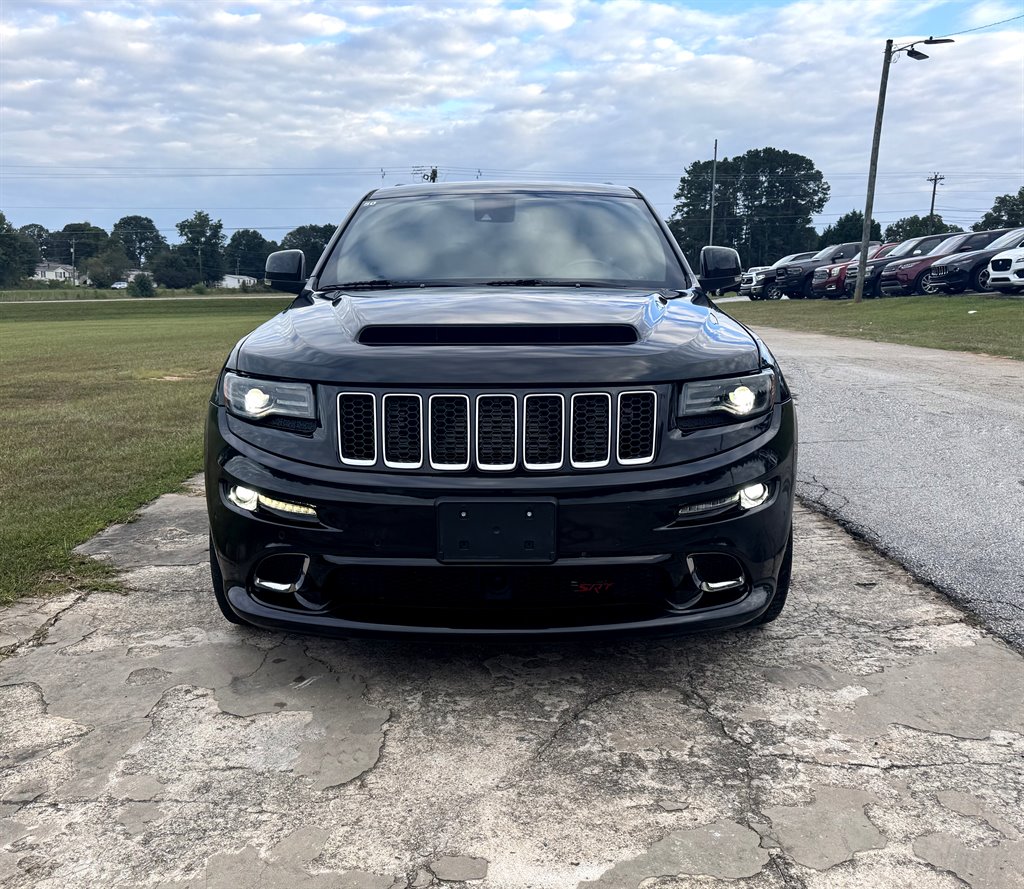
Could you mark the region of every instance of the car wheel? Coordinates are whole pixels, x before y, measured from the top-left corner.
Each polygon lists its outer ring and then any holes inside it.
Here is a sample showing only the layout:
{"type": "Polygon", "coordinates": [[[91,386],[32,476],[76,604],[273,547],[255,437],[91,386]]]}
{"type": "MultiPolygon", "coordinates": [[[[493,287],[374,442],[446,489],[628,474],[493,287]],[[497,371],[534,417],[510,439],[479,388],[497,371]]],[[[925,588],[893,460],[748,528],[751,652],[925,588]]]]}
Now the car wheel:
{"type": "Polygon", "coordinates": [[[815,299],[820,298],[820,295],[814,291],[812,276],[808,275],[804,280],[801,289],[801,297],[807,299],[815,299]]]}
{"type": "Polygon", "coordinates": [[[762,626],[776,620],[783,610],[786,602],[791,581],[793,553],[793,533],[791,527],[786,551],[780,571],[775,593],[767,610],[758,618],[749,625],[752,627],[762,626]]]}
{"type": "Polygon", "coordinates": [[[780,300],[783,294],[779,287],[775,285],[769,285],[764,292],[764,298],[768,300],[780,300]]]}
{"type": "Polygon", "coordinates": [[[913,292],[924,295],[934,295],[939,292],[938,287],[931,282],[931,276],[930,272],[926,270],[919,275],[915,281],[913,292]]]}
{"type": "Polygon", "coordinates": [[[231,608],[227,600],[223,576],[214,548],[211,537],[209,547],[211,576],[214,594],[218,606],[225,619],[234,624],[242,626],[249,626],[250,624],[239,617],[231,608]]]}
{"type": "Polygon", "coordinates": [[[970,284],[971,289],[977,292],[990,292],[992,288],[989,283],[990,275],[988,268],[983,266],[976,271],[971,275],[970,284]]]}

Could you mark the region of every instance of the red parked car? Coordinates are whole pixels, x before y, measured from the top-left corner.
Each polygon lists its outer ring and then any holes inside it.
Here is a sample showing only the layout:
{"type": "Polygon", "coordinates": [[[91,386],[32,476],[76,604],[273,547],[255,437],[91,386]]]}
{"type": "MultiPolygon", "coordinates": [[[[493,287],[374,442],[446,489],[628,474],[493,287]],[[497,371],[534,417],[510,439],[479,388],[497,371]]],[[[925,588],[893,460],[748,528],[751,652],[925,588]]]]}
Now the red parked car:
{"type": "MultiPolygon", "coordinates": [[[[815,298],[841,299],[846,298],[845,287],[845,282],[849,268],[857,262],[856,258],[846,262],[822,267],[815,270],[812,280],[812,290],[815,298]]],[[[900,242],[891,242],[882,245],[869,252],[868,260],[884,257],[897,246],[900,242]]]]}

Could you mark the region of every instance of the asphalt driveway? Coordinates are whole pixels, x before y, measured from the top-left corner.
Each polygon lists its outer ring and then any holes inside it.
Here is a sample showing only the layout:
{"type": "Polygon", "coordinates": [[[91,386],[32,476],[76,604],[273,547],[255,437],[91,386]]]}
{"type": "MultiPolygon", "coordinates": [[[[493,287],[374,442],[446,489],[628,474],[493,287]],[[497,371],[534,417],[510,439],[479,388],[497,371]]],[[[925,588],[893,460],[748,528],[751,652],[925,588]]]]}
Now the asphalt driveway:
{"type": "Polygon", "coordinates": [[[1024,650],[1024,362],[987,356],[764,328],[757,329],[779,358],[797,400],[800,429],[798,495],[846,525],[972,612],[988,627],[1024,650]]]}
{"type": "Polygon", "coordinates": [[[86,547],[123,568],[130,591],[21,602],[0,620],[0,884],[11,889],[147,887],[327,887],[397,889],[464,883],[495,888],[658,887],[1001,889],[1024,884],[1024,665],[1020,654],[826,518],[798,509],[792,602],[778,622],[758,631],[603,645],[442,646],[303,638],[233,627],[222,621],[209,592],[204,501],[195,493],[162,497],[131,524],[110,528],[86,547]]]}

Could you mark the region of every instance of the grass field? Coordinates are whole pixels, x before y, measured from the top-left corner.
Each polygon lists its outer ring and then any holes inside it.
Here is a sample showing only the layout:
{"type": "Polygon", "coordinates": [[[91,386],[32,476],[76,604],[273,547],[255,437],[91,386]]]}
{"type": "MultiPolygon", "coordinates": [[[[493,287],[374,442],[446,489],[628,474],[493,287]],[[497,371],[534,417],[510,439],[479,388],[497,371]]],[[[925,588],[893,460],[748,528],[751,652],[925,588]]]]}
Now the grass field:
{"type": "MultiPolygon", "coordinates": [[[[30,301],[34,302],[59,301],[104,300],[122,300],[134,298],[129,291],[87,287],[70,288],[58,287],[50,289],[46,288],[0,290],[0,303],[30,301]]],[[[202,294],[197,294],[193,289],[168,289],[158,288],[150,298],[196,298],[200,296],[212,296],[236,299],[258,294],[252,293],[248,294],[240,289],[225,289],[209,288],[202,294]]]]}
{"type": "Polygon", "coordinates": [[[725,303],[722,308],[751,327],[766,326],[936,348],[969,351],[1024,360],[1024,300],[975,295],[946,297],[920,297],[868,300],[856,305],[849,301],[813,300],[725,303]]]}
{"type": "Polygon", "coordinates": [[[138,506],[174,488],[201,468],[202,420],[215,377],[235,340],[288,304],[288,296],[278,300],[231,298],[222,300],[11,305],[0,305],[0,551],[0,601],[101,580],[102,568],[72,557],[72,548],[112,522],[126,520],[138,506]]]}

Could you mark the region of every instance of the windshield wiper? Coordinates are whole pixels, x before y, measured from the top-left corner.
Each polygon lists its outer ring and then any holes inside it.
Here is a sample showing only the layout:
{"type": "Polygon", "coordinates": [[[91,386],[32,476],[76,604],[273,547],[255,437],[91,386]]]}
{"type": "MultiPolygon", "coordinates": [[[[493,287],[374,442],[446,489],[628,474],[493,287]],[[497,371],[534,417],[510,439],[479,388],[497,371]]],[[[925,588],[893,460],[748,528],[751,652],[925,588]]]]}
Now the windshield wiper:
{"type": "Polygon", "coordinates": [[[400,282],[383,279],[375,279],[373,280],[355,281],[329,285],[317,288],[316,292],[321,293],[332,292],[344,290],[375,289],[386,289],[401,286],[413,286],[415,282],[400,282]]]}
{"type": "Polygon", "coordinates": [[[329,293],[341,291],[404,288],[418,288],[453,287],[462,285],[441,281],[417,280],[403,280],[372,279],[368,280],[347,282],[322,286],[317,288],[316,293],[329,293]]]}

